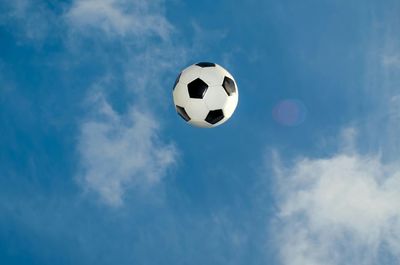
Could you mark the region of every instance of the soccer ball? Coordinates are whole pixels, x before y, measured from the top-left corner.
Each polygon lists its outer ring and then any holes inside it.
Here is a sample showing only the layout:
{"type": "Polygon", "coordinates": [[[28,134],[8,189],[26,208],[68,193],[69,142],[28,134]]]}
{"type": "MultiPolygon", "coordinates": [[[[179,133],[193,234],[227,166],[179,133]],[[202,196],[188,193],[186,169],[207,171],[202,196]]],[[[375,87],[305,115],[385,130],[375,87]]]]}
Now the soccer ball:
{"type": "Polygon", "coordinates": [[[183,70],[178,76],[175,82],[173,90],[173,99],[177,113],[188,123],[198,127],[209,128],[218,126],[227,121],[232,115],[235,110],[238,103],[238,91],[236,83],[234,79],[230,73],[222,67],[214,63],[205,62],[201,62],[190,66],[183,70]]]}

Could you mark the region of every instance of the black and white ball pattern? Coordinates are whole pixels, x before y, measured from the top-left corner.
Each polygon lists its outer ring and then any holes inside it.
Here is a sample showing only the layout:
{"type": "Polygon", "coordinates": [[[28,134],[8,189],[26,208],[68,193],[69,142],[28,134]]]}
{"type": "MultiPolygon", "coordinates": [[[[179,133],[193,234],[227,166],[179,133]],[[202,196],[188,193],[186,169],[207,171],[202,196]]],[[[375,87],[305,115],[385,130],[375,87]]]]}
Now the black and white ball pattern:
{"type": "Polygon", "coordinates": [[[208,128],[215,127],[227,121],[232,115],[235,110],[238,103],[238,91],[236,83],[234,79],[230,73],[222,67],[216,64],[207,62],[201,62],[190,66],[182,71],[176,80],[173,91],[173,99],[178,114],[188,123],[195,126],[208,128]]]}

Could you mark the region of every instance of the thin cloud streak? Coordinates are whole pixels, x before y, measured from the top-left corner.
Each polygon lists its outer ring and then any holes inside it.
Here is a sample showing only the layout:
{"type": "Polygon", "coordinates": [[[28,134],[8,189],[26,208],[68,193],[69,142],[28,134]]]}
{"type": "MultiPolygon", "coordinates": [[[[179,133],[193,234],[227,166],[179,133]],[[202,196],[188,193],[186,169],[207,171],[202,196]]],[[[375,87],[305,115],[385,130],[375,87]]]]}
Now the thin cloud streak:
{"type": "Polygon", "coordinates": [[[153,2],[140,0],[129,1],[107,0],[76,0],[66,15],[67,20],[78,30],[99,29],[108,35],[116,37],[125,37],[129,35],[140,36],[149,36],[153,35],[158,36],[164,39],[168,38],[173,28],[162,13],[162,2],[158,1],[153,2]]]}
{"type": "Polygon", "coordinates": [[[2,1],[5,3],[0,3],[0,26],[10,27],[12,24],[12,32],[22,41],[30,41],[35,44],[43,44],[47,37],[57,35],[57,31],[62,23],[58,19],[54,13],[47,8],[46,4],[38,2],[32,3],[32,1],[26,0],[17,0],[13,1],[2,1]]]}

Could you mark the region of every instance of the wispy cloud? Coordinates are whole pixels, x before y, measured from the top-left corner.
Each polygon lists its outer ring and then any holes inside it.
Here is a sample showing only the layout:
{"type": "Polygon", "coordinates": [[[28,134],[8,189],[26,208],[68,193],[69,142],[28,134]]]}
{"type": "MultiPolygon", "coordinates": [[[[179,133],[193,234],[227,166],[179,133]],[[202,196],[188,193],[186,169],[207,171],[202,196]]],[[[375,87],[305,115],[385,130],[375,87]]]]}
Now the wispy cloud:
{"type": "Polygon", "coordinates": [[[45,4],[38,2],[33,4],[32,1],[26,0],[17,0],[13,1],[3,1],[0,5],[0,25],[11,26],[12,32],[23,40],[32,40],[38,42],[43,41],[48,35],[53,29],[56,25],[55,21],[57,20],[55,14],[49,10],[45,4]]]}
{"type": "Polygon", "coordinates": [[[158,183],[165,174],[168,167],[175,161],[176,153],[174,145],[162,143],[158,135],[159,130],[157,120],[150,114],[133,107],[124,115],[117,114],[107,102],[102,94],[98,94],[92,100],[92,107],[96,109],[95,114],[96,118],[89,119],[82,123],[78,146],[82,161],[82,175],[80,179],[84,187],[96,191],[107,204],[115,206],[122,204],[124,193],[131,188],[136,186],[147,187],[158,183]]]}
{"type": "Polygon", "coordinates": [[[185,48],[171,45],[170,37],[173,28],[164,15],[162,1],[151,2],[138,0],[134,1],[96,0],[75,0],[65,16],[72,33],[92,38],[97,44],[106,47],[118,42],[119,52],[115,52],[115,56],[119,56],[118,65],[112,64],[106,66],[107,82],[96,81],[89,90],[87,105],[94,111],[87,116],[81,124],[77,147],[81,158],[80,164],[81,168],[79,178],[83,188],[99,194],[102,201],[111,206],[118,206],[123,204],[125,194],[134,187],[147,189],[159,183],[176,158],[176,148],[171,144],[164,143],[159,135],[161,130],[158,117],[151,114],[163,107],[166,95],[161,88],[164,76],[175,67],[182,60],[185,48]],[[127,112],[119,113],[114,110],[107,97],[110,91],[116,88],[135,98],[134,102],[128,103],[127,112]],[[148,93],[150,88],[154,93],[148,93]],[[107,37],[106,42],[101,38],[107,37]],[[148,105],[149,100],[154,103],[148,105]],[[146,45],[136,45],[138,43],[146,45]]]}
{"type": "Polygon", "coordinates": [[[396,54],[392,55],[383,55],[382,61],[384,66],[389,67],[400,67],[400,55],[396,54]]]}
{"type": "Polygon", "coordinates": [[[400,164],[389,165],[383,164],[379,156],[362,155],[350,147],[346,151],[342,151],[330,157],[324,158],[303,158],[288,169],[276,163],[279,191],[279,213],[276,225],[280,257],[283,264],[288,265],[323,264],[327,265],[358,264],[362,265],[379,264],[384,259],[400,258],[400,182],[400,164]]]}
{"type": "Polygon", "coordinates": [[[375,19],[372,23],[369,37],[365,52],[366,58],[363,95],[371,110],[368,119],[360,123],[360,133],[363,133],[365,137],[364,142],[371,142],[372,149],[376,152],[380,152],[385,160],[396,160],[399,155],[400,145],[400,121],[398,113],[400,103],[398,99],[400,94],[399,90],[400,86],[400,38],[398,32],[400,6],[398,1],[393,1],[382,11],[376,10],[377,14],[375,19]]]}
{"type": "Polygon", "coordinates": [[[132,1],[122,0],[75,0],[71,8],[66,15],[71,24],[78,30],[85,30],[88,28],[101,30],[109,35],[118,36],[126,36],[132,34],[138,36],[146,36],[155,35],[166,39],[169,35],[173,27],[171,25],[162,13],[162,1],[154,1],[136,0],[132,1]]]}

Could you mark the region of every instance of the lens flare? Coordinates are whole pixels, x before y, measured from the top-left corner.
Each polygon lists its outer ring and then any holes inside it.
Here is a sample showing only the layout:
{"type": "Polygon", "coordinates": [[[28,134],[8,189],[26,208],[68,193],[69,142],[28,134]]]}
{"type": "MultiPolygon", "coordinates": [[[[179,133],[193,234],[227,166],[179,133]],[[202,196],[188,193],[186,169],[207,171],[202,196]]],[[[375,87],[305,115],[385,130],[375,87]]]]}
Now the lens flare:
{"type": "Polygon", "coordinates": [[[272,111],[272,115],[275,121],[280,124],[286,126],[297,126],[301,124],[306,120],[307,110],[304,104],[300,100],[294,99],[285,99],[276,104],[272,111]]]}

